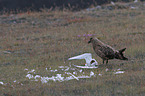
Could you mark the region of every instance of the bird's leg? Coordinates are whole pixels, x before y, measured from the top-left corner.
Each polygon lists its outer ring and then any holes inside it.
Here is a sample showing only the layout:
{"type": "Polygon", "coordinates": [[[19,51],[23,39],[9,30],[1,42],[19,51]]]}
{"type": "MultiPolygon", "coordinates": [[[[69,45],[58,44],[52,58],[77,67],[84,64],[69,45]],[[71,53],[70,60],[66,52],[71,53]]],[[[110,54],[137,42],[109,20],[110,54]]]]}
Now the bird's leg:
{"type": "Polygon", "coordinates": [[[106,60],[106,66],[108,64],[108,60],[106,60]]]}
{"type": "Polygon", "coordinates": [[[103,63],[104,65],[104,61],[103,59],[103,63]]]}

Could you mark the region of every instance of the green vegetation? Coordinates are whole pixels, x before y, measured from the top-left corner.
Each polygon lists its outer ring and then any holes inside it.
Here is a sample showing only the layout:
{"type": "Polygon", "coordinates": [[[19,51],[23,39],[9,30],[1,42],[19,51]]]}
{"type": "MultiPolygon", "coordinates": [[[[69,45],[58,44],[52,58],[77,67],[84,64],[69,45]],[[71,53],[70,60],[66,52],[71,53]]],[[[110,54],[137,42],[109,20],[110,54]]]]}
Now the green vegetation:
{"type": "MultiPolygon", "coordinates": [[[[15,14],[6,14],[0,15],[0,82],[3,82],[5,84],[0,84],[0,96],[76,96],[141,96],[145,96],[145,37],[145,11],[142,9],[116,9],[112,10],[100,9],[95,10],[89,11],[83,10],[78,12],[62,11],[53,11],[43,10],[43,12],[31,12],[15,14]],[[74,56],[81,54],[86,52],[90,52],[93,56],[99,63],[99,68],[92,70],[96,74],[96,77],[92,77],[88,79],[83,79],[66,81],[62,82],[57,81],[55,82],[51,81],[47,83],[42,84],[41,81],[32,81],[26,78],[27,72],[25,69],[26,67],[28,70],[35,69],[36,74],[44,76],[51,76],[56,74],[50,73],[48,74],[45,68],[50,68],[55,69],[59,66],[69,66],[70,61],[67,61],[68,58],[74,56]],[[97,56],[93,50],[91,45],[87,43],[91,36],[84,36],[84,34],[93,34],[93,37],[95,37],[117,49],[120,49],[126,47],[127,49],[125,54],[129,59],[129,61],[113,60],[109,61],[109,65],[102,65],[102,60],[97,56]],[[113,74],[112,71],[120,69],[126,72],[123,74],[113,74]],[[102,76],[98,75],[100,72],[102,76]],[[109,70],[106,72],[106,68],[109,70]]],[[[80,65],[84,63],[84,61],[76,60],[70,62],[80,65]]],[[[88,75],[91,70],[84,69],[86,70],[82,70],[88,75]]],[[[58,73],[62,71],[59,69],[58,73]]]]}

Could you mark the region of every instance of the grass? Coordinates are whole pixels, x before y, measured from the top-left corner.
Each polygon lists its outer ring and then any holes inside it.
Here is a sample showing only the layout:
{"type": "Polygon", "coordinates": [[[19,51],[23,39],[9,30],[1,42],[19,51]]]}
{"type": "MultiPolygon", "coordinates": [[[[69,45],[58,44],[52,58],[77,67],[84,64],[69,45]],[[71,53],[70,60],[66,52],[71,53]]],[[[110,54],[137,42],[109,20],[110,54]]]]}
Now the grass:
{"type": "MultiPolygon", "coordinates": [[[[145,27],[144,20],[145,14],[144,10],[140,9],[136,10],[124,9],[119,9],[111,10],[101,9],[99,10],[89,11],[83,10],[78,12],[60,11],[49,11],[24,13],[14,14],[4,14],[0,16],[0,73],[1,71],[0,80],[6,84],[4,85],[0,85],[0,95],[3,96],[52,96],[75,96],[73,95],[80,96],[144,96],[145,94],[145,52],[145,27]],[[43,85],[40,81],[32,81],[27,78],[26,79],[27,71],[23,69],[27,68],[28,70],[35,69],[37,74],[44,76],[51,76],[57,73],[48,73],[43,69],[48,68],[56,69],[60,66],[69,66],[70,61],[67,61],[68,58],[74,56],[81,54],[86,52],[90,52],[93,56],[99,63],[99,68],[91,70],[83,70],[87,75],[92,71],[96,74],[102,73],[102,76],[97,75],[96,77],[92,77],[88,79],[73,80],[61,82],[55,82],[51,81],[43,85]],[[129,61],[114,60],[110,60],[108,65],[102,65],[102,61],[94,52],[91,45],[87,44],[90,37],[88,36],[84,36],[84,34],[94,34],[93,37],[97,37],[102,41],[112,46],[117,49],[120,49],[126,47],[127,49],[125,54],[129,59],[129,61]],[[123,74],[113,74],[112,71],[120,69],[126,72],[123,74]],[[106,68],[110,69],[109,71],[105,72],[106,68]]],[[[71,61],[71,62],[80,65],[86,62],[85,61],[79,60],[71,61]]],[[[59,69],[58,72],[62,72],[59,69]]]]}

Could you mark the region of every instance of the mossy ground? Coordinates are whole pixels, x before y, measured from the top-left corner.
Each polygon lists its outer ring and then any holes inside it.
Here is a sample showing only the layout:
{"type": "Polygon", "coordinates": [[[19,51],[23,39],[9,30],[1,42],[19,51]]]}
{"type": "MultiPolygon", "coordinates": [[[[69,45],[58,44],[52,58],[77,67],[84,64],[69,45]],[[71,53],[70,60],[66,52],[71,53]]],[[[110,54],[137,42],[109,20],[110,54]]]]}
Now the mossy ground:
{"type": "MultiPolygon", "coordinates": [[[[73,95],[82,96],[145,96],[145,30],[145,11],[141,9],[137,9],[133,10],[129,9],[117,9],[111,10],[101,9],[97,10],[90,11],[83,10],[78,12],[62,11],[53,11],[33,12],[14,14],[4,14],[0,16],[0,75],[0,81],[4,82],[7,85],[0,85],[0,95],[3,96],[75,96],[73,95]],[[99,68],[93,70],[96,74],[99,73],[103,74],[102,76],[98,76],[87,79],[74,80],[61,82],[48,82],[47,84],[43,84],[39,81],[32,81],[25,77],[27,73],[24,69],[26,68],[30,70],[35,69],[37,74],[45,76],[52,75],[47,73],[44,69],[49,68],[55,69],[59,66],[66,66],[70,63],[67,59],[70,57],[85,53],[86,52],[92,53],[93,57],[97,60],[99,64],[99,68]],[[91,33],[93,36],[98,38],[105,43],[108,44],[116,49],[120,49],[126,47],[125,56],[129,58],[129,61],[114,60],[110,60],[108,65],[102,65],[102,60],[94,52],[91,45],[87,43],[91,36],[84,36],[91,33]],[[123,74],[112,74],[112,70],[120,69],[126,72],[123,74]],[[110,72],[105,72],[106,68],[108,68],[110,72]],[[18,82],[13,82],[16,80],[18,82]]],[[[73,63],[80,65],[86,61],[75,60],[77,61],[70,61],[73,63]]],[[[83,70],[88,74],[91,70],[83,70]]]]}

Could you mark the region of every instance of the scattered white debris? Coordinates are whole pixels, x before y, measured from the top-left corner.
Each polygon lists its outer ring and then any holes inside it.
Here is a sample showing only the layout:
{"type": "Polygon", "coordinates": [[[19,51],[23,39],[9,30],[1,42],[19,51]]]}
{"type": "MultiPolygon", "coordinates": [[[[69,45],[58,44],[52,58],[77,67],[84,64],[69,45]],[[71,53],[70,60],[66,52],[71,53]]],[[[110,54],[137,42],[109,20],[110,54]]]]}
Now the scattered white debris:
{"type": "Polygon", "coordinates": [[[12,81],[15,83],[16,81],[17,80],[12,81]]]}
{"type": "Polygon", "coordinates": [[[55,72],[59,70],[56,69],[54,70],[50,70],[50,72],[55,72]]]}
{"type": "Polygon", "coordinates": [[[73,75],[71,76],[73,77],[77,80],[79,80],[77,77],[72,74],[73,73],[68,72],[67,74],[73,75]]]}
{"type": "Polygon", "coordinates": [[[32,73],[36,71],[34,70],[33,68],[32,70],[27,72],[28,73],[32,73]]]}
{"type": "MultiPolygon", "coordinates": [[[[62,77],[62,74],[56,74],[56,76],[48,77],[42,77],[39,75],[34,76],[30,74],[27,74],[26,77],[28,77],[30,79],[35,79],[31,81],[38,81],[38,79],[40,79],[42,83],[46,83],[50,80],[55,81],[53,82],[57,81],[62,82],[62,81],[66,81],[74,79],[79,80],[79,78],[92,78],[90,77],[95,76],[94,72],[91,71],[90,74],[90,76],[83,75],[79,76],[77,76],[73,75],[78,73],[74,72],[73,73],[73,74],[69,72],[65,72],[65,74],[72,75],[68,77],[62,77]]],[[[16,81],[16,80],[15,79],[15,81],[16,81]]]]}
{"type": "Polygon", "coordinates": [[[7,54],[11,54],[13,52],[9,51],[3,51],[3,53],[7,54]]]}
{"type": "Polygon", "coordinates": [[[55,81],[60,81],[60,82],[64,81],[64,77],[61,76],[61,74],[57,74],[56,76],[53,76],[49,78],[50,77],[41,77],[41,81],[42,83],[46,83],[50,80],[55,81]]]}
{"type": "Polygon", "coordinates": [[[39,75],[37,75],[33,78],[38,79],[36,78],[41,78],[41,76],[39,75]]]}
{"type": "Polygon", "coordinates": [[[112,5],[116,5],[115,4],[112,0],[111,3],[112,5]]]}
{"type": "Polygon", "coordinates": [[[58,68],[64,68],[64,66],[58,66],[58,68]]]}
{"type": "Polygon", "coordinates": [[[77,70],[74,68],[70,68],[70,70],[77,70]]]}
{"type": "MultiPolygon", "coordinates": [[[[27,70],[29,69],[25,68],[24,70],[25,70],[29,71],[27,73],[29,73],[25,76],[30,79],[32,80],[30,81],[37,81],[39,80],[43,83],[49,83],[47,82],[52,81],[57,82],[55,81],[61,82],[75,79],[78,80],[84,78],[91,78],[92,76],[96,76],[96,74],[92,71],[91,70],[89,75],[86,75],[84,71],[81,69],[75,68],[77,67],[73,68],[72,66],[72,68],[68,66],[59,66],[57,67],[65,73],[62,74],[58,73],[54,76],[46,77],[48,76],[42,77],[44,76],[37,75],[35,74],[35,70],[33,69],[30,71],[27,70]],[[81,72],[79,74],[81,73],[82,74],[78,76],[77,73],[77,72],[81,72]],[[71,72],[69,72],[69,70],[74,70],[71,72]]],[[[50,70],[46,72],[50,72],[48,73],[52,72],[56,72],[59,70],[57,69],[52,70],[51,66],[50,68],[44,68],[47,70],[49,69],[50,70]]],[[[125,73],[123,72],[125,71],[119,71],[122,69],[117,69],[113,71],[115,71],[117,70],[117,72],[113,72],[115,74],[125,73]]],[[[108,67],[105,71],[107,72],[109,70],[108,67]]],[[[100,73],[97,75],[102,76],[102,74],[100,73]]],[[[14,80],[13,82],[19,82],[15,80],[14,80]]],[[[2,82],[0,82],[0,84],[5,84],[2,82]]],[[[22,82],[21,85],[23,85],[22,82]]]]}
{"type": "MultiPolygon", "coordinates": [[[[86,78],[90,78],[90,76],[80,75],[82,76],[77,76],[78,81],[80,79],[86,78]]],[[[68,76],[70,77],[66,77],[65,80],[66,81],[75,79],[77,79],[72,76],[68,76]]]]}
{"type": "Polygon", "coordinates": [[[4,84],[1,80],[0,83],[1,85],[5,85],[4,84]]]}
{"type": "Polygon", "coordinates": [[[68,66],[57,66],[60,68],[68,68],[68,66]]]}
{"type": "Polygon", "coordinates": [[[109,69],[107,67],[105,71],[107,72],[109,69]]]}
{"type": "Polygon", "coordinates": [[[62,74],[58,74],[55,76],[53,76],[49,78],[50,77],[41,77],[41,79],[42,83],[46,83],[50,80],[57,81],[63,82],[61,81],[66,81],[74,79],[79,80],[79,78],[92,78],[90,77],[94,76],[94,72],[91,71],[90,74],[90,76],[80,75],[82,76],[76,76],[69,72],[64,72],[67,74],[72,76],[70,76],[65,78],[60,75],[62,74]]]}
{"type": "Polygon", "coordinates": [[[90,77],[93,76],[95,76],[94,72],[91,71],[90,73],[90,77]]]}
{"type": "MultiPolygon", "coordinates": [[[[65,66],[59,66],[57,67],[61,68],[62,72],[64,69],[64,71],[68,71],[70,68],[71,67],[65,66]]],[[[73,68],[70,69],[72,70],[76,70],[73,68]]]]}
{"type": "Polygon", "coordinates": [[[114,72],[114,74],[118,74],[126,72],[124,71],[116,71],[118,72],[114,72]]]}
{"type": "Polygon", "coordinates": [[[99,73],[98,75],[101,76],[103,75],[99,73]]]}
{"type": "Polygon", "coordinates": [[[60,81],[60,82],[64,81],[64,77],[61,76],[61,74],[57,74],[56,76],[56,80],[60,81]]]}
{"type": "Polygon", "coordinates": [[[23,86],[22,82],[21,85],[22,86],[23,86]]]}
{"type": "Polygon", "coordinates": [[[135,7],[131,6],[130,9],[138,9],[138,7],[135,7]]]}
{"type": "Polygon", "coordinates": [[[85,64],[85,66],[81,66],[75,65],[74,66],[78,68],[81,68],[84,69],[82,68],[86,69],[90,69],[99,68],[96,66],[91,66],[93,65],[89,66],[85,64]]]}
{"type": "Polygon", "coordinates": [[[63,71],[68,71],[69,70],[69,66],[68,68],[63,71]]]}
{"type": "Polygon", "coordinates": [[[138,1],[139,0],[134,0],[134,3],[137,3],[138,1]]]}
{"type": "Polygon", "coordinates": [[[67,76],[65,80],[68,81],[73,79],[75,79],[71,76],[68,77],[67,76]]]}
{"type": "Polygon", "coordinates": [[[43,83],[47,83],[49,80],[49,78],[47,77],[41,77],[41,82],[43,83]]]}
{"type": "Polygon", "coordinates": [[[81,73],[82,72],[82,68],[79,72],[81,73]]]}
{"type": "Polygon", "coordinates": [[[28,69],[26,68],[23,70],[28,71],[28,69]]]}
{"type": "Polygon", "coordinates": [[[72,73],[77,75],[77,73],[75,72],[72,73]]]}
{"type": "Polygon", "coordinates": [[[83,76],[78,76],[78,78],[90,78],[90,76],[89,76],[81,75],[83,76]]]}
{"type": "Polygon", "coordinates": [[[121,68],[117,69],[118,71],[122,69],[119,69],[121,68]]]}
{"type": "Polygon", "coordinates": [[[28,79],[34,78],[34,76],[30,74],[27,74],[26,77],[30,78],[28,79]]]}

